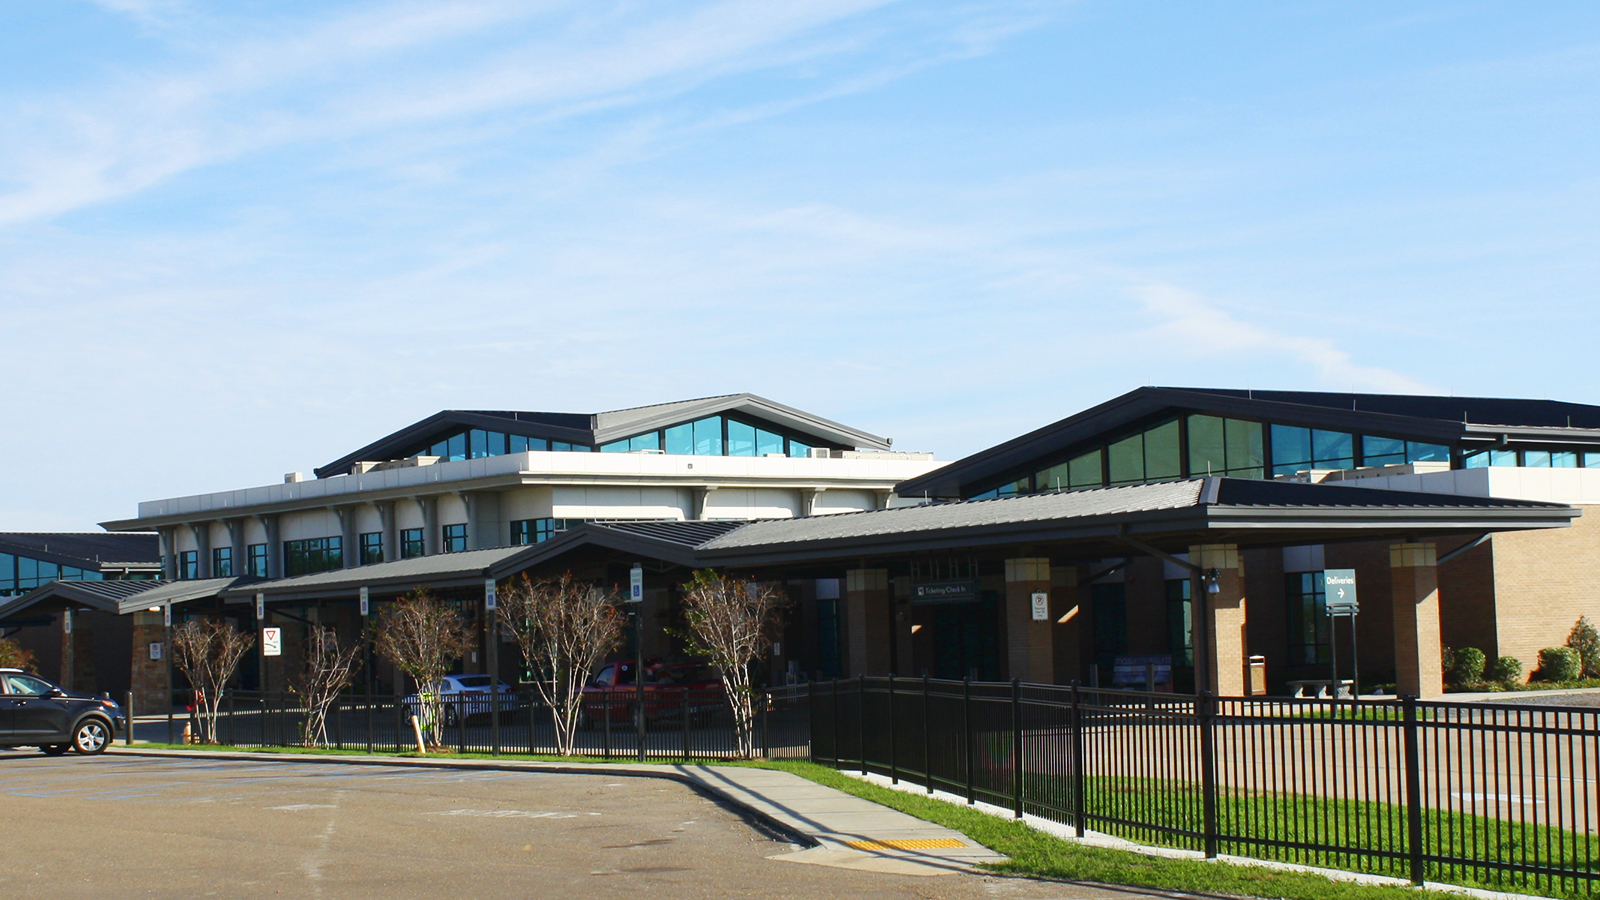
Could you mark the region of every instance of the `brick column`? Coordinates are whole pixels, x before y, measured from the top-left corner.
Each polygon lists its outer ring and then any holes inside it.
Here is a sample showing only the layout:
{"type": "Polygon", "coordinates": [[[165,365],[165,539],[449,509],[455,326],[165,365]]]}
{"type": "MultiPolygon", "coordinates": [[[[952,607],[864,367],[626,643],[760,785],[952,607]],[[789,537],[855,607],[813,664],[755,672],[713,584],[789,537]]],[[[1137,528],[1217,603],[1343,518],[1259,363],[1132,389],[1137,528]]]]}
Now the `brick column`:
{"type": "Polygon", "coordinates": [[[1081,566],[1056,567],[1051,570],[1051,625],[1055,664],[1055,683],[1064,683],[1083,678],[1082,629],[1083,616],[1081,606],[1084,601],[1080,584],[1081,566]]]}
{"type": "Polygon", "coordinates": [[[1199,649],[1206,675],[1206,687],[1218,696],[1243,697],[1247,691],[1247,609],[1242,555],[1235,544],[1195,545],[1189,549],[1189,559],[1204,571],[1216,570],[1217,593],[1209,593],[1202,588],[1202,595],[1195,601],[1195,617],[1202,617],[1205,645],[1199,649]]]}
{"type": "Polygon", "coordinates": [[[167,663],[164,657],[167,647],[163,646],[163,660],[150,659],[150,644],[163,644],[165,639],[162,613],[142,611],[133,614],[131,690],[134,696],[134,708],[136,715],[164,713],[168,702],[163,700],[166,694],[167,663]]]}
{"type": "Polygon", "coordinates": [[[61,620],[61,662],[59,683],[65,690],[91,692],[95,689],[97,678],[93,645],[93,613],[63,609],[61,620]],[[66,631],[69,615],[71,619],[71,633],[66,631]]]}
{"type": "Polygon", "coordinates": [[[892,607],[887,569],[853,569],[846,572],[845,616],[847,623],[848,661],[848,675],[887,675],[891,664],[889,656],[892,607]]]}
{"type": "Polygon", "coordinates": [[[1005,609],[1008,667],[1010,677],[1036,683],[1052,683],[1054,679],[1053,625],[1051,620],[1033,622],[1031,612],[1032,594],[1036,592],[1050,593],[1051,587],[1050,561],[1046,557],[1008,558],[1005,562],[1005,609]]]}
{"type": "Polygon", "coordinates": [[[1443,695],[1443,674],[1438,592],[1437,549],[1433,543],[1403,543],[1390,546],[1390,555],[1397,691],[1401,694],[1413,694],[1423,698],[1443,695]]]}

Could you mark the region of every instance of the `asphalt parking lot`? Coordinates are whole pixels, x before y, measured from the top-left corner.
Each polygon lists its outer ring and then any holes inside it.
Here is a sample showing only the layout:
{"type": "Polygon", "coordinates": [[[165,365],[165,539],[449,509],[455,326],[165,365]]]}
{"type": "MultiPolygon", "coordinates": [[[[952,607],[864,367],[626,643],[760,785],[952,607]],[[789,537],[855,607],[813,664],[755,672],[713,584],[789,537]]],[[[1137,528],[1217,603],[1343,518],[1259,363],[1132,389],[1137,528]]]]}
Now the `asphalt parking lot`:
{"type": "Polygon", "coordinates": [[[712,897],[855,898],[1129,898],[1128,892],[972,874],[920,877],[856,871],[772,859],[799,849],[783,837],[758,829],[741,814],[672,781],[606,775],[456,771],[376,765],[147,758],[123,756],[49,758],[22,751],[0,751],[0,898],[202,897],[411,898],[708,898],[712,897]]]}

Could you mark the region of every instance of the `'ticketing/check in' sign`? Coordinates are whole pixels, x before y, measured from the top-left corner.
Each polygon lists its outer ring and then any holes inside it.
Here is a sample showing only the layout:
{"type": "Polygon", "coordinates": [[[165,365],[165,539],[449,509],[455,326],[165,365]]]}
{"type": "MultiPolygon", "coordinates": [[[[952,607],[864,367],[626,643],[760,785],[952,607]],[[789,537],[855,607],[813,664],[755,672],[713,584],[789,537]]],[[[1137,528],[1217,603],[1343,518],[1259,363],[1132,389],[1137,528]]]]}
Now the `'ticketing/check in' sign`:
{"type": "Polygon", "coordinates": [[[978,582],[971,580],[916,583],[911,586],[911,603],[915,605],[971,602],[979,599],[978,582]]]}
{"type": "Polygon", "coordinates": [[[1325,608],[1328,615],[1355,615],[1359,612],[1358,603],[1355,569],[1324,569],[1325,608]]]}

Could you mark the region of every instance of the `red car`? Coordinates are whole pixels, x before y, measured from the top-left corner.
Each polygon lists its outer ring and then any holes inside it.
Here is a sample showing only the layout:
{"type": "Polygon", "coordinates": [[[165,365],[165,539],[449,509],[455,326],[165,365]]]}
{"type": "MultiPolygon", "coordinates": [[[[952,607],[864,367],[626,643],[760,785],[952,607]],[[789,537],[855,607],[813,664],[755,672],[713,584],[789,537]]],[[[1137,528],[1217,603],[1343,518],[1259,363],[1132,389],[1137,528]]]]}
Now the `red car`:
{"type": "MultiPolygon", "coordinates": [[[[720,677],[713,668],[694,664],[663,665],[646,663],[644,684],[644,708],[646,722],[678,719],[686,710],[693,721],[705,719],[728,706],[720,677]]],[[[635,664],[631,662],[611,662],[603,665],[585,686],[582,723],[586,728],[609,718],[612,723],[629,723],[633,720],[639,692],[634,679],[635,664]]]]}

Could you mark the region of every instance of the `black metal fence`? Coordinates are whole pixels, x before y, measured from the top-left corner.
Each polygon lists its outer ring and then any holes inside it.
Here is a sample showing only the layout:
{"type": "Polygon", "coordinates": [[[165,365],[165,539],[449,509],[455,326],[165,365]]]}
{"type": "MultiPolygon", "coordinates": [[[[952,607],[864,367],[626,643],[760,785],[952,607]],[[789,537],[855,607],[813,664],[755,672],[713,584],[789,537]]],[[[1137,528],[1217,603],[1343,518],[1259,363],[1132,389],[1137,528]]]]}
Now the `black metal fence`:
{"type": "MultiPolygon", "coordinates": [[[[294,694],[233,691],[223,696],[217,719],[217,743],[245,747],[313,745],[342,750],[393,751],[417,750],[419,729],[428,742],[459,753],[557,755],[553,712],[535,692],[501,694],[498,705],[487,694],[440,697],[441,711],[432,730],[425,726],[432,718],[413,697],[341,695],[328,710],[324,736],[306,736],[307,714],[294,694]],[[412,716],[419,716],[424,726],[414,726],[412,716]]],[[[619,692],[585,700],[574,747],[575,755],[613,759],[721,759],[739,757],[731,709],[722,690],[666,690],[647,693],[642,724],[637,702],[619,692]]],[[[806,756],[805,721],[793,715],[793,703],[776,713],[770,704],[757,701],[754,740],[756,755],[806,756]]],[[[173,714],[167,725],[167,742],[180,743],[187,725],[191,735],[203,734],[197,714],[173,714]]]]}
{"type": "Polygon", "coordinates": [[[1081,834],[1092,830],[1147,843],[1225,854],[1546,895],[1592,896],[1600,886],[1600,709],[1483,703],[1207,697],[1027,684],[860,677],[797,688],[774,700],[774,709],[805,707],[814,762],[857,769],[1060,822],[1081,834]]]}

